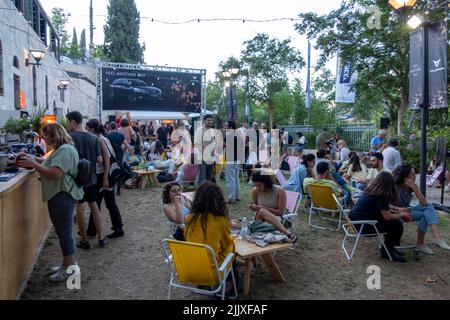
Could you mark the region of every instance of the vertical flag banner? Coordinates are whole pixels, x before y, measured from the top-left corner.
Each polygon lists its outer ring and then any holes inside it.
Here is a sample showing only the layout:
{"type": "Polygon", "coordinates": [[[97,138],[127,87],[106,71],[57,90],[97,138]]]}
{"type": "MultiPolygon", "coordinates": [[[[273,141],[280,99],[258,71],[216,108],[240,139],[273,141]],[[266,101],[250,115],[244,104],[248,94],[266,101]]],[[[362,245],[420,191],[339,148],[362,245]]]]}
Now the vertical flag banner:
{"type": "Polygon", "coordinates": [[[311,105],[310,86],[311,86],[310,71],[311,49],[311,45],[309,41],[308,42],[308,52],[307,71],[307,75],[306,94],[306,109],[310,109],[311,105]]]}
{"type": "MultiPolygon", "coordinates": [[[[429,109],[448,108],[448,103],[447,88],[448,84],[447,73],[447,54],[448,50],[447,41],[447,27],[446,22],[442,21],[441,22],[433,23],[428,26],[428,67],[429,105],[429,109]]],[[[410,55],[409,108],[414,109],[420,109],[423,102],[424,88],[424,62],[425,56],[424,47],[424,27],[418,30],[410,33],[410,55]]]]}
{"type": "Polygon", "coordinates": [[[409,109],[420,109],[423,102],[424,84],[424,32],[423,27],[417,30],[410,33],[410,60],[409,83],[409,109]]]}
{"type": "Polygon", "coordinates": [[[447,53],[448,49],[447,40],[447,22],[443,21],[430,24],[428,29],[429,35],[429,50],[428,55],[429,59],[428,63],[429,69],[429,101],[430,103],[429,108],[433,109],[444,108],[448,108],[447,93],[447,86],[448,82],[447,75],[447,53]]]}
{"type": "Polygon", "coordinates": [[[355,103],[356,97],[356,93],[353,87],[356,82],[357,78],[357,71],[353,70],[353,66],[351,62],[345,65],[341,65],[338,60],[338,66],[336,84],[336,99],[335,99],[337,103],[355,103]]]}

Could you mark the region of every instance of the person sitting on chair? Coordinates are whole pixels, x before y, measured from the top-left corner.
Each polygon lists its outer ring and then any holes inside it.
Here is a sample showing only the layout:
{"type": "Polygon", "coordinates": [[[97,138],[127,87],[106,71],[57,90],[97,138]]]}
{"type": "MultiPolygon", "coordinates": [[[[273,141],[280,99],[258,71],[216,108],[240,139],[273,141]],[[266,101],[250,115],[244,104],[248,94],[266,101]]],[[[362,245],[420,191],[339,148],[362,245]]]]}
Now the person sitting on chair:
{"type": "Polygon", "coordinates": [[[197,190],[191,208],[191,213],[185,217],[185,225],[184,236],[186,241],[205,244],[211,247],[214,251],[217,263],[220,266],[228,254],[235,251],[235,247],[234,242],[231,236],[231,228],[229,220],[229,214],[221,188],[216,184],[212,182],[206,181],[197,190]]]}
{"type": "Polygon", "coordinates": [[[305,178],[303,184],[303,189],[305,193],[309,193],[309,185],[313,184],[317,184],[331,187],[335,195],[339,198],[345,196],[345,191],[335,182],[331,173],[329,165],[325,162],[320,162],[316,167],[317,174],[316,178],[305,178]]]}
{"type": "Polygon", "coordinates": [[[393,173],[393,176],[398,198],[395,204],[401,207],[401,211],[411,212],[412,217],[412,221],[418,221],[417,247],[422,252],[428,254],[434,254],[432,249],[424,243],[425,234],[429,225],[433,233],[434,237],[431,242],[443,249],[450,250],[450,246],[442,239],[438,225],[439,221],[435,210],[432,204],[429,204],[427,200],[415,182],[416,174],[413,168],[409,165],[401,165],[396,168],[393,173]],[[413,192],[419,201],[419,205],[411,207],[411,201],[413,192]]]}
{"type": "MultiPolygon", "coordinates": [[[[391,211],[390,203],[396,199],[394,180],[391,174],[387,172],[381,172],[375,179],[371,181],[364,191],[359,200],[352,209],[349,215],[349,219],[353,221],[376,220],[377,222],[375,226],[380,233],[385,233],[384,239],[384,243],[393,261],[402,262],[406,262],[406,259],[393,246],[400,246],[400,240],[403,233],[403,226],[401,219],[407,221],[411,221],[411,214],[405,211],[397,212],[391,211]]],[[[374,234],[375,231],[372,225],[364,225],[363,234],[374,234]]],[[[382,246],[381,251],[381,257],[387,259],[389,258],[388,254],[382,246]]],[[[359,224],[354,224],[355,228],[359,230],[362,226],[359,224]]]]}
{"type": "Polygon", "coordinates": [[[288,191],[292,191],[303,194],[303,183],[305,178],[310,178],[314,176],[315,156],[316,155],[310,154],[303,156],[303,164],[298,167],[291,176],[287,183],[283,186],[284,190],[288,191]]]}
{"type": "Polygon", "coordinates": [[[177,182],[173,182],[165,185],[162,195],[162,199],[164,212],[166,216],[169,221],[178,225],[173,235],[174,239],[181,241],[185,240],[183,234],[184,230],[182,226],[185,222],[185,217],[189,214],[190,210],[190,205],[186,199],[182,195],[180,186],[177,182]]]}
{"type": "Polygon", "coordinates": [[[260,221],[265,221],[273,225],[275,228],[283,233],[294,243],[298,240],[298,237],[290,233],[285,226],[286,220],[281,217],[286,213],[286,200],[287,198],[285,190],[281,187],[274,184],[271,176],[262,174],[258,172],[253,174],[252,179],[255,185],[252,191],[252,197],[253,203],[249,209],[256,213],[255,220],[260,221]]]}
{"type": "Polygon", "coordinates": [[[366,166],[362,163],[361,163],[359,158],[356,154],[350,158],[348,170],[347,170],[345,175],[343,177],[349,181],[353,180],[356,181],[363,181],[366,179],[367,175],[367,170],[366,166]]]}

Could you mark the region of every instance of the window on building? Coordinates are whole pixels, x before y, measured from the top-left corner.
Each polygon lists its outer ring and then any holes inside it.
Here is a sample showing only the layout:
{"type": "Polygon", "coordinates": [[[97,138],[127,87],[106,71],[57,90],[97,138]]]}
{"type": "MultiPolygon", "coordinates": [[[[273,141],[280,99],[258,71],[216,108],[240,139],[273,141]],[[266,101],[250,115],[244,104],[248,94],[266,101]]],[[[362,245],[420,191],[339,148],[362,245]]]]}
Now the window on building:
{"type": "Polygon", "coordinates": [[[56,115],[57,111],[56,102],[54,99],[53,104],[53,115],[56,115]]]}
{"type": "Polygon", "coordinates": [[[60,91],[60,101],[63,103],[65,103],[65,90],[63,89],[58,90],[60,91]]]}
{"type": "Polygon", "coordinates": [[[16,56],[14,56],[13,61],[13,66],[18,69],[20,68],[19,63],[18,57],[16,56]]]}
{"type": "Polygon", "coordinates": [[[33,92],[33,105],[36,106],[37,106],[37,75],[36,66],[33,66],[32,72],[32,76],[33,92]]]}
{"type": "Polygon", "coordinates": [[[20,76],[19,76],[16,74],[15,73],[13,78],[14,86],[14,105],[16,110],[20,110],[21,109],[20,102],[20,76]]]}
{"type": "Polygon", "coordinates": [[[49,108],[49,93],[48,80],[48,76],[46,76],[45,79],[45,101],[47,109],[49,108]]]}
{"type": "Polygon", "coordinates": [[[0,96],[3,96],[4,94],[3,69],[3,56],[2,43],[0,38],[0,96]]]}

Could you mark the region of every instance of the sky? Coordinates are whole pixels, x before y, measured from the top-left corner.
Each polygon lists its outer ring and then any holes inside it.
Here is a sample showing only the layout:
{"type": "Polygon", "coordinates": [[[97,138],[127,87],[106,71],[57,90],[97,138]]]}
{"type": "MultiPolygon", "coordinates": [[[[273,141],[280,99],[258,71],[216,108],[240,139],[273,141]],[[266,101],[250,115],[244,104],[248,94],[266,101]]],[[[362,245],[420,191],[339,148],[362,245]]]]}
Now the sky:
{"type": "MultiPolygon", "coordinates": [[[[160,1],[134,0],[141,15],[140,41],[146,44],[145,63],[151,65],[203,69],[207,69],[207,80],[213,80],[215,72],[219,71],[219,62],[233,55],[239,57],[244,41],[252,38],[259,32],[264,32],[281,40],[290,38],[293,46],[300,50],[306,62],[307,52],[307,39],[296,32],[294,26],[295,22],[287,21],[264,23],[254,23],[238,21],[230,22],[221,21],[215,22],[194,22],[189,24],[173,25],[168,25],[150,21],[151,19],[174,22],[196,19],[223,18],[256,19],[289,18],[297,19],[299,13],[312,11],[320,14],[324,14],[338,7],[342,0],[323,0],[319,1],[309,0],[229,0],[225,1],[213,0],[180,0],[160,1]]],[[[77,29],[78,37],[84,27],[89,35],[89,0],[68,1],[54,0],[39,0],[50,17],[52,7],[60,7],[71,14],[68,25],[68,32],[71,37],[73,26],[77,29]]],[[[106,18],[108,0],[94,0],[94,44],[103,44],[103,28],[106,18]]],[[[331,60],[328,66],[334,74],[336,67],[336,61],[331,60]]],[[[313,48],[312,55],[312,66],[317,58],[318,54],[313,48]]],[[[299,76],[306,79],[306,69],[299,76]]]]}

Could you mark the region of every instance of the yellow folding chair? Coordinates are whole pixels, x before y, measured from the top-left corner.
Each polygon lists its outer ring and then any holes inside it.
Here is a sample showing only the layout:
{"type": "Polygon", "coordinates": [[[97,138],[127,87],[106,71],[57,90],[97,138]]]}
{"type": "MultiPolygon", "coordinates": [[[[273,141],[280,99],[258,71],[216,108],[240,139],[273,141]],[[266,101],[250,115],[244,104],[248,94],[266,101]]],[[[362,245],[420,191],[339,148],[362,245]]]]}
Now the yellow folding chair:
{"type": "Polygon", "coordinates": [[[309,211],[309,226],[317,228],[338,231],[340,230],[342,223],[342,219],[344,211],[342,205],[334,193],[332,187],[313,183],[308,186],[310,198],[311,198],[311,205],[309,211]],[[320,225],[312,224],[312,216],[313,212],[317,212],[318,216],[321,220],[334,221],[339,223],[337,229],[331,229],[320,225]],[[333,214],[338,213],[339,215],[338,219],[332,218],[328,218],[321,215],[322,212],[327,213],[333,214]]]}
{"type": "Polygon", "coordinates": [[[227,277],[231,272],[235,296],[233,298],[237,298],[237,289],[232,264],[234,253],[228,254],[221,266],[217,265],[214,252],[211,247],[203,244],[187,242],[166,239],[162,241],[165,254],[170,266],[170,274],[168,296],[170,301],[172,288],[180,288],[190,290],[196,293],[211,295],[220,294],[223,301],[225,299],[226,281],[227,277]],[[201,289],[197,286],[204,286],[211,287],[211,290],[201,289]]]}

